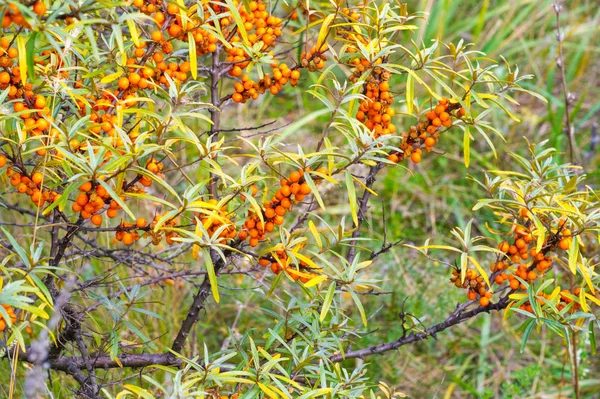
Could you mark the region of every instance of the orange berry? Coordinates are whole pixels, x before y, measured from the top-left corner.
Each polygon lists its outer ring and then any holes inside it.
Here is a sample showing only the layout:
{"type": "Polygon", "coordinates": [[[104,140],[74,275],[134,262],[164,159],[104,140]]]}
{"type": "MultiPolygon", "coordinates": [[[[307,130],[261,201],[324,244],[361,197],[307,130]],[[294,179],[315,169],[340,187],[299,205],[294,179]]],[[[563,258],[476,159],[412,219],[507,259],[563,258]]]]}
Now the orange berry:
{"type": "Polygon", "coordinates": [[[421,154],[417,152],[413,152],[412,154],[411,152],[411,160],[412,162],[417,163],[421,162],[421,154]]]}
{"type": "Polygon", "coordinates": [[[558,243],[558,247],[563,250],[568,250],[571,244],[571,238],[562,238],[558,243]]]}
{"type": "Polygon", "coordinates": [[[4,154],[0,154],[0,168],[5,166],[7,162],[7,159],[5,155],[4,154]]]}
{"type": "Polygon", "coordinates": [[[43,179],[43,174],[39,172],[35,172],[34,174],[33,172],[32,178],[31,180],[37,185],[39,186],[42,183],[43,179]]]}
{"type": "Polygon", "coordinates": [[[138,218],[136,221],[136,226],[139,228],[144,228],[147,224],[146,220],[143,218],[138,218]]]}
{"type": "Polygon", "coordinates": [[[126,245],[131,245],[133,242],[133,234],[132,234],[129,232],[124,232],[122,238],[122,242],[126,245]]]}
{"type": "Polygon", "coordinates": [[[46,13],[47,9],[47,8],[43,1],[39,1],[34,4],[33,8],[34,14],[35,12],[38,16],[42,16],[46,13]]]}
{"type": "Polygon", "coordinates": [[[300,191],[299,189],[300,194],[305,195],[307,195],[311,193],[311,189],[309,185],[306,183],[304,183],[300,185],[300,191]]]}
{"type": "Polygon", "coordinates": [[[179,8],[176,4],[170,3],[167,7],[167,12],[172,15],[174,15],[178,13],[179,12],[179,8]]]}
{"type": "Polygon", "coordinates": [[[94,214],[91,218],[91,222],[95,225],[98,226],[102,224],[102,216],[98,214],[94,214]]]}
{"type": "Polygon", "coordinates": [[[486,307],[488,306],[490,302],[488,298],[484,296],[480,298],[479,302],[481,306],[486,307]]]}
{"type": "Polygon", "coordinates": [[[118,81],[118,86],[121,90],[125,90],[129,87],[130,83],[129,79],[125,77],[121,77],[118,81]]]}
{"type": "Polygon", "coordinates": [[[83,183],[79,188],[79,191],[85,192],[89,192],[92,188],[92,183],[88,181],[88,182],[83,183]]]}
{"type": "Polygon", "coordinates": [[[293,183],[297,183],[300,179],[300,173],[296,171],[295,171],[291,173],[289,177],[289,181],[290,181],[293,183]]]}
{"type": "Polygon", "coordinates": [[[162,31],[153,31],[151,35],[151,39],[156,42],[158,42],[162,40],[163,36],[161,32],[162,31]]]}

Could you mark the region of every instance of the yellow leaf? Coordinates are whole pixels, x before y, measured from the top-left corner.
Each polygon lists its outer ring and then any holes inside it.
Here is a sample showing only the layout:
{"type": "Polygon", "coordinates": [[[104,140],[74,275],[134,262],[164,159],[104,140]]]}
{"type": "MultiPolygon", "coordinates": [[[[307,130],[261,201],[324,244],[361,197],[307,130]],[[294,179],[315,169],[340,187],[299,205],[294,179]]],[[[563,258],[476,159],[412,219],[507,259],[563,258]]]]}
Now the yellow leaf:
{"type": "Polygon", "coordinates": [[[25,38],[19,34],[17,37],[17,43],[19,63],[19,68],[22,82],[26,82],[27,78],[27,69],[28,71],[27,62],[27,58],[26,45],[25,38]]]}
{"type": "Polygon", "coordinates": [[[308,226],[316,242],[319,249],[322,249],[322,241],[319,233],[313,221],[309,219],[308,226]]]}
{"type": "Polygon", "coordinates": [[[305,287],[309,288],[313,286],[315,286],[321,283],[326,280],[327,280],[328,277],[326,275],[322,274],[313,278],[307,282],[305,283],[305,287]]]}
{"type": "Polygon", "coordinates": [[[129,19],[127,22],[132,39],[136,47],[140,45],[139,36],[135,23],[133,20],[129,19]]]}
{"type": "Polygon", "coordinates": [[[102,84],[106,84],[111,82],[115,80],[120,77],[123,73],[123,71],[122,70],[118,70],[117,72],[110,74],[101,79],[100,81],[102,84]]]}
{"type": "Polygon", "coordinates": [[[196,44],[193,34],[190,32],[188,32],[189,55],[190,61],[190,71],[193,78],[193,79],[197,79],[197,75],[198,67],[197,63],[196,44]]]}

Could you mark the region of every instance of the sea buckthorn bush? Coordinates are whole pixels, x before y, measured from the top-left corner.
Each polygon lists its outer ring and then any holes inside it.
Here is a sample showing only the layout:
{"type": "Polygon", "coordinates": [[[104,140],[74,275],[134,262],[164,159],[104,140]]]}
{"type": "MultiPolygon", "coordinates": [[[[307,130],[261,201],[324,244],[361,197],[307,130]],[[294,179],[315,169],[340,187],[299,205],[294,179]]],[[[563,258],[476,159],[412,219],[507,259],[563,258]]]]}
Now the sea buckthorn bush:
{"type": "Polygon", "coordinates": [[[446,290],[464,290],[463,300],[448,317],[426,327],[417,316],[389,322],[399,332],[394,340],[373,345],[359,345],[372,326],[364,302],[381,294],[376,272],[395,244],[370,233],[368,213],[381,189],[378,180],[399,166],[418,175],[422,159],[447,151],[470,165],[472,140],[493,148],[500,132],[491,111],[507,122],[520,110],[515,97],[542,98],[521,85],[528,77],[506,62],[497,65],[464,41],[420,43],[415,36],[424,15],[404,4],[385,2],[299,2],[154,0],[32,1],[6,0],[0,6],[2,33],[0,40],[0,143],[1,217],[0,322],[3,395],[33,397],[337,398],[396,397],[401,394],[371,376],[368,358],[425,339],[483,313],[503,311],[510,322],[521,326],[524,343],[543,326],[567,341],[577,334],[594,346],[599,300],[595,261],[598,232],[598,197],[575,165],[558,163],[555,150],[543,143],[529,144],[526,154],[513,154],[507,170],[491,170],[477,182],[489,196],[472,205],[473,220],[452,232],[453,244],[404,243],[403,250],[422,252],[424,259],[446,266],[439,280],[451,279],[446,290]],[[271,107],[279,117],[265,123],[257,116],[261,107],[271,107]],[[311,102],[317,111],[304,115],[291,104],[311,102]],[[202,336],[197,325],[214,322],[214,336],[202,336]],[[494,216],[491,224],[476,223],[480,211],[494,216]],[[256,307],[244,295],[251,291],[256,307]]]}

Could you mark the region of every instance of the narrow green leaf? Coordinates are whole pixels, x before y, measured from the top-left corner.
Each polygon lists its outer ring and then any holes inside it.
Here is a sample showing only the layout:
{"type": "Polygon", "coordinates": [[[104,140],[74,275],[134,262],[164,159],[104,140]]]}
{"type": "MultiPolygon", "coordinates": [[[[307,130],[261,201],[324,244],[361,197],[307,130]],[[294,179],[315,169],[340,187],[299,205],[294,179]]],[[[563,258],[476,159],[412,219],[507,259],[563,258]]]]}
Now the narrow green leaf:
{"type": "Polygon", "coordinates": [[[325,318],[331,306],[333,299],[336,287],[336,282],[332,282],[329,287],[324,300],[320,314],[319,321],[322,323],[325,318]]]}
{"type": "Polygon", "coordinates": [[[351,173],[348,169],[345,172],[345,181],[348,195],[349,203],[350,210],[354,225],[358,227],[358,219],[357,202],[355,188],[351,173]]]}
{"type": "Polygon", "coordinates": [[[204,257],[206,264],[207,271],[211,287],[212,294],[216,302],[219,303],[220,299],[219,295],[217,282],[217,278],[212,260],[210,255],[210,251],[207,249],[203,249],[204,257]]]}

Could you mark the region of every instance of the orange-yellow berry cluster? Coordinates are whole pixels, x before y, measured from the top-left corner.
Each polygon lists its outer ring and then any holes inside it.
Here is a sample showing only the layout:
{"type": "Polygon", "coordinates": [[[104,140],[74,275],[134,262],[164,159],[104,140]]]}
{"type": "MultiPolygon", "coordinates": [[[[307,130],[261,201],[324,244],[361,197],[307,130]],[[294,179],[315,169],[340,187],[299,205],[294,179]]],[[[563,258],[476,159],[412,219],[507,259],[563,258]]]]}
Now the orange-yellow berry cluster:
{"type": "MultiPolygon", "coordinates": [[[[287,178],[281,179],[280,186],[272,199],[263,204],[264,208],[262,214],[262,220],[254,211],[249,211],[249,215],[238,235],[241,241],[249,239],[250,245],[254,247],[258,245],[259,241],[264,239],[267,233],[273,231],[276,225],[281,225],[284,221],[284,217],[291,209],[293,204],[303,201],[306,195],[310,194],[312,190],[306,181],[304,177],[305,172],[309,172],[311,168],[307,168],[291,172],[287,178]]],[[[316,171],[325,175],[326,169],[320,168],[316,171]]],[[[315,179],[316,184],[320,179],[315,179]]]]}
{"type": "MultiPolygon", "coordinates": [[[[27,28],[30,27],[28,23],[16,4],[12,3],[11,4],[0,6],[0,15],[3,16],[1,24],[2,28],[9,28],[13,24],[27,28]]],[[[47,7],[43,0],[39,0],[31,5],[33,12],[39,16],[45,15],[47,11],[47,7]]]]}
{"type": "MultiPolygon", "coordinates": [[[[54,191],[43,188],[42,185],[44,179],[44,175],[40,172],[34,172],[31,177],[16,171],[12,168],[7,168],[7,175],[10,179],[11,186],[16,187],[18,192],[29,196],[34,204],[39,207],[42,207],[46,202],[51,203],[59,199],[61,195],[54,191]]],[[[5,154],[0,154],[0,167],[4,166],[7,162],[5,154]]]]}
{"type": "Polygon", "coordinates": [[[488,291],[488,288],[482,276],[481,276],[474,270],[470,269],[466,271],[464,282],[461,283],[460,271],[454,269],[452,272],[452,276],[450,280],[456,287],[468,289],[467,296],[468,300],[475,300],[479,295],[479,302],[481,306],[488,306],[492,297],[492,292],[488,291]]]}
{"type": "Polygon", "coordinates": [[[289,275],[294,281],[300,281],[305,283],[312,279],[315,275],[310,269],[306,263],[302,261],[299,262],[299,266],[298,268],[291,264],[291,260],[284,249],[279,248],[268,255],[259,258],[258,264],[265,268],[269,267],[274,274],[280,274],[282,271],[289,275]]]}
{"type": "MultiPolygon", "coordinates": [[[[13,308],[11,306],[4,304],[2,304],[2,306],[8,315],[10,319],[11,324],[14,324],[17,320],[17,318],[13,308]]],[[[3,319],[5,318],[0,313],[0,332],[4,331],[8,325],[7,320],[3,319]]]]}
{"type": "Polygon", "coordinates": [[[390,72],[380,67],[375,67],[372,72],[367,78],[364,90],[366,97],[361,103],[356,115],[357,120],[363,123],[373,134],[375,138],[385,135],[396,133],[396,127],[391,123],[392,117],[396,114],[392,106],[394,98],[391,92],[389,82],[390,76],[390,72]]]}
{"type": "Polygon", "coordinates": [[[291,70],[286,64],[282,64],[277,67],[273,68],[273,75],[266,75],[257,82],[253,81],[248,75],[243,75],[240,82],[236,82],[234,85],[235,93],[232,94],[232,101],[239,103],[244,103],[250,99],[256,100],[261,95],[268,91],[272,94],[276,94],[282,90],[283,86],[289,82],[294,87],[298,84],[298,80],[300,76],[300,71],[297,69],[291,70]]]}
{"type": "Polygon", "coordinates": [[[308,52],[304,52],[301,54],[300,61],[301,66],[308,69],[309,71],[313,72],[324,68],[327,57],[324,53],[325,53],[327,49],[325,45],[322,45],[319,49],[312,47],[308,52]]]}
{"type": "Polygon", "coordinates": [[[458,102],[453,102],[443,97],[434,108],[426,114],[424,121],[412,127],[406,132],[402,133],[402,142],[399,147],[403,152],[394,152],[389,155],[388,159],[393,162],[398,162],[408,157],[415,163],[421,162],[423,149],[429,152],[437,144],[440,134],[446,129],[451,127],[453,123],[451,118],[462,118],[467,114],[458,102]]]}
{"type": "MultiPolygon", "coordinates": [[[[208,214],[202,213],[195,213],[194,223],[196,223],[196,219],[198,219],[211,238],[219,229],[222,229],[218,237],[226,240],[233,239],[237,236],[237,232],[235,226],[230,220],[232,215],[231,213],[227,211],[227,206],[225,205],[208,214]]],[[[212,205],[216,206],[219,202],[215,199],[210,199],[208,202],[212,205]]]]}
{"type": "Polygon", "coordinates": [[[80,216],[85,219],[91,219],[91,221],[94,225],[98,226],[102,224],[102,217],[101,212],[104,208],[105,204],[111,199],[110,195],[102,185],[98,185],[94,188],[93,183],[89,181],[81,185],[79,189],[80,192],[72,206],[73,211],[80,213],[80,216]]]}
{"type": "Polygon", "coordinates": [[[140,235],[137,229],[145,229],[147,224],[145,218],[138,218],[135,223],[131,223],[125,221],[120,224],[115,234],[115,239],[121,242],[126,245],[132,245],[136,241],[140,239],[140,235]]]}

